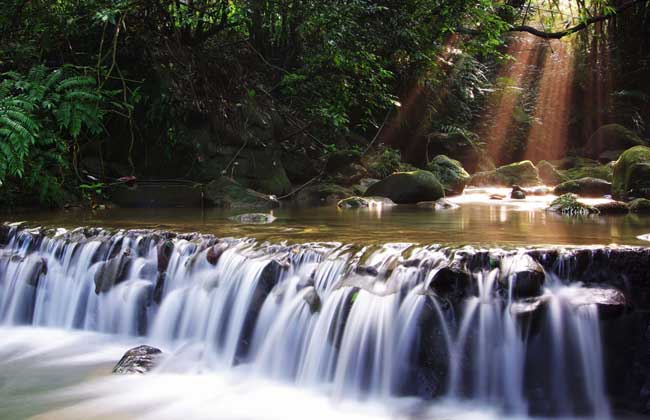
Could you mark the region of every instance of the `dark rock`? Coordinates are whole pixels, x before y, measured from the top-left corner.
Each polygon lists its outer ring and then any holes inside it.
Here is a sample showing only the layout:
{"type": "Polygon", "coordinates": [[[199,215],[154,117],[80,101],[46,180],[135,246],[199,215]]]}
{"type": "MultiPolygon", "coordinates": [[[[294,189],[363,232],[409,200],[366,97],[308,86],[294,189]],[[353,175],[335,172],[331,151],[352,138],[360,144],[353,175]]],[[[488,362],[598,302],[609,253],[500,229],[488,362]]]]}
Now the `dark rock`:
{"type": "Polygon", "coordinates": [[[309,290],[305,292],[303,299],[309,307],[312,314],[320,312],[321,306],[321,300],[317,292],[314,287],[309,287],[309,290]]]}
{"type": "Polygon", "coordinates": [[[96,294],[104,293],[110,290],[111,288],[125,280],[133,260],[128,249],[122,253],[108,260],[100,263],[94,277],[95,289],[96,294]]]}
{"type": "Polygon", "coordinates": [[[169,240],[165,240],[157,246],[157,266],[158,272],[164,272],[166,271],[170,261],[170,259],[174,249],[174,245],[173,241],[169,240]]]}
{"type": "Polygon", "coordinates": [[[546,275],[543,268],[540,264],[527,254],[504,258],[501,262],[501,273],[499,281],[503,288],[510,293],[511,290],[513,298],[525,298],[538,296],[542,293],[546,275]]]}
{"type": "Polygon", "coordinates": [[[597,129],[588,140],[584,147],[585,155],[592,158],[596,159],[603,153],[609,151],[618,151],[627,149],[636,146],[645,144],[646,143],[632,131],[618,124],[608,124],[597,129]]]}
{"type": "Polygon", "coordinates": [[[228,249],[228,245],[224,243],[219,243],[209,248],[206,254],[206,258],[208,262],[212,265],[216,265],[224,252],[228,249]]]}
{"type": "Polygon", "coordinates": [[[443,186],[446,195],[457,195],[462,194],[470,178],[470,176],[465,170],[460,162],[443,155],[438,155],[427,165],[426,169],[432,173],[433,173],[443,186]]]}
{"type": "Polygon", "coordinates": [[[279,202],[275,197],[263,194],[244,187],[235,180],[223,176],[205,185],[205,194],[206,202],[217,207],[228,208],[271,209],[279,207],[279,202]]]}
{"type": "Polygon", "coordinates": [[[188,207],[200,208],[203,203],[202,189],[200,184],[165,182],[139,182],[136,186],[130,187],[125,184],[115,184],[106,189],[109,200],[121,207],[130,208],[165,208],[188,207]]]}
{"type": "Polygon", "coordinates": [[[642,198],[639,199],[635,199],[629,203],[629,208],[632,213],[643,214],[650,214],[650,200],[642,198]]]}
{"type": "Polygon", "coordinates": [[[625,200],[632,198],[650,198],[650,148],[643,146],[637,146],[625,151],[614,165],[613,182],[612,189],[614,198],[625,200]]]}
{"type": "Polygon", "coordinates": [[[410,172],[398,172],[371,186],[367,190],[365,196],[378,196],[390,198],[394,202],[398,204],[413,204],[423,201],[434,201],[440,198],[444,197],[444,191],[442,186],[435,176],[427,171],[418,170],[410,172]]]}
{"type": "Polygon", "coordinates": [[[379,273],[377,268],[372,266],[364,265],[360,265],[355,268],[355,272],[358,274],[363,275],[377,276],[379,273]]]}
{"type": "Polygon", "coordinates": [[[627,204],[623,202],[617,201],[608,201],[610,202],[595,204],[597,205],[592,206],[599,211],[599,213],[604,215],[609,214],[627,214],[630,210],[627,204]]]}
{"type": "Polygon", "coordinates": [[[564,194],[571,193],[584,197],[600,197],[611,194],[612,188],[612,184],[604,180],[600,179],[587,177],[575,180],[567,181],[555,187],[554,194],[559,196],[564,194]]]}
{"type": "Polygon", "coordinates": [[[479,169],[480,164],[484,154],[474,140],[461,133],[434,133],[428,136],[428,145],[427,156],[445,155],[460,162],[463,167],[468,171],[472,173],[479,169]]]}
{"type": "Polygon", "coordinates": [[[524,190],[518,185],[513,185],[510,194],[510,198],[513,199],[522,200],[526,198],[526,194],[524,190]]]}
{"type": "Polygon", "coordinates": [[[334,184],[325,183],[323,184],[310,185],[300,190],[296,195],[295,200],[299,205],[304,206],[335,205],[339,201],[349,196],[353,195],[351,190],[347,188],[334,184]]]}
{"type": "Polygon", "coordinates": [[[159,362],[162,356],[162,351],[153,347],[145,345],[142,345],[128,350],[114,368],[112,372],[116,374],[143,374],[153,369],[159,362]]]}
{"type": "Polygon", "coordinates": [[[459,304],[468,293],[471,287],[472,281],[471,275],[466,271],[459,268],[448,266],[444,266],[435,273],[428,287],[431,289],[438,295],[449,299],[456,304],[459,304]]]}
{"type": "Polygon", "coordinates": [[[34,255],[30,255],[23,260],[20,274],[20,278],[26,282],[29,285],[36,288],[42,276],[47,274],[47,261],[41,257],[34,255]]]}

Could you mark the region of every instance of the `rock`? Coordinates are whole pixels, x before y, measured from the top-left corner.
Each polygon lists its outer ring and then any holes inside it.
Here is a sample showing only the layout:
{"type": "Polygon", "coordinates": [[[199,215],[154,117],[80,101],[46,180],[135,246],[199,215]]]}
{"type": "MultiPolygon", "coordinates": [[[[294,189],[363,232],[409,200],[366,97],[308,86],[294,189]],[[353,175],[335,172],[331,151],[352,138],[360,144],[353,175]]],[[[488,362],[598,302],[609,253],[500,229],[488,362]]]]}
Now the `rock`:
{"type": "Polygon", "coordinates": [[[317,292],[314,287],[308,287],[308,291],[303,295],[303,299],[309,307],[312,314],[320,312],[321,306],[321,300],[317,292]]]}
{"type": "Polygon", "coordinates": [[[470,178],[470,176],[465,170],[460,162],[443,155],[438,155],[427,165],[426,169],[435,175],[436,177],[444,187],[446,195],[461,195],[470,178]]]}
{"type": "Polygon", "coordinates": [[[624,150],[636,146],[645,144],[646,143],[632,131],[621,125],[617,124],[608,124],[597,129],[588,140],[584,147],[584,151],[586,156],[596,159],[603,153],[609,151],[615,151],[624,150]]]}
{"type": "Polygon", "coordinates": [[[614,198],[626,200],[630,198],[650,198],[650,148],[643,146],[637,146],[625,151],[614,165],[613,180],[613,184],[612,189],[614,198]]]}
{"type": "Polygon", "coordinates": [[[289,179],[296,184],[304,184],[318,175],[318,169],[312,160],[305,157],[308,155],[306,150],[294,149],[293,150],[283,151],[281,155],[281,162],[289,179]]]}
{"type": "Polygon", "coordinates": [[[100,262],[94,277],[95,289],[96,294],[104,293],[110,290],[111,288],[125,280],[133,260],[131,256],[128,247],[127,250],[116,256],[106,261],[100,262]]]}
{"type": "Polygon", "coordinates": [[[545,273],[543,267],[529,255],[523,254],[504,258],[501,262],[501,275],[499,279],[500,284],[515,298],[527,298],[541,295],[543,291],[543,287],[545,280],[545,273]]]}
{"type": "Polygon", "coordinates": [[[402,162],[401,154],[398,150],[387,148],[380,153],[376,153],[369,156],[364,159],[365,165],[368,169],[369,175],[374,178],[382,179],[387,177],[393,173],[406,170],[407,165],[402,162]]]}
{"type": "Polygon", "coordinates": [[[345,198],[353,195],[351,190],[347,188],[334,184],[326,183],[307,186],[299,191],[296,195],[295,199],[296,203],[302,206],[335,205],[339,201],[345,198]]]}
{"type": "Polygon", "coordinates": [[[490,194],[489,197],[492,200],[502,200],[506,198],[506,196],[505,195],[494,193],[496,194],[490,194]]]}
{"type": "Polygon", "coordinates": [[[353,186],[352,185],[352,189],[355,193],[356,194],[361,195],[365,194],[365,193],[370,186],[380,181],[378,180],[380,179],[368,178],[364,178],[360,180],[359,181],[359,182],[353,186]]]}
{"type": "Polygon", "coordinates": [[[208,203],[220,208],[230,208],[271,209],[279,207],[279,202],[275,197],[263,194],[244,187],[235,180],[223,176],[216,179],[205,186],[205,198],[208,203]]]}
{"type": "Polygon", "coordinates": [[[369,207],[370,201],[362,197],[354,196],[353,197],[349,197],[339,201],[337,204],[337,207],[345,209],[349,209],[364,208],[369,207]]]}
{"type": "Polygon", "coordinates": [[[212,265],[216,265],[224,252],[228,249],[228,245],[225,243],[219,243],[209,248],[206,254],[206,258],[208,262],[212,265]]]}
{"type": "Polygon", "coordinates": [[[544,184],[554,186],[562,183],[567,180],[551,163],[545,160],[541,160],[537,165],[538,170],[540,178],[544,184]]]}
{"type": "Polygon", "coordinates": [[[557,186],[554,190],[554,194],[559,196],[564,194],[571,193],[584,197],[594,197],[599,198],[611,194],[612,188],[612,184],[602,179],[592,178],[587,177],[575,180],[567,181],[557,186]]]}
{"type": "Polygon", "coordinates": [[[272,223],[277,219],[272,214],[262,213],[247,213],[229,217],[228,219],[234,222],[242,224],[268,224],[272,223]]]}
{"type": "Polygon", "coordinates": [[[433,156],[444,155],[460,162],[462,166],[471,173],[477,171],[482,160],[483,160],[484,154],[474,140],[467,136],[461,133],[433,133],[428,136],[427,156],[433,156]]]}
{"type": "Polygon", "coordinates": [[[119,374],[132,374],[136,373],[141,374],[145,373],[153,369],[159,362],[162,355],[162,351],[153,347],[145,345],[141,345],[127,351],[113,369],[112,373],[119,374]]]}
{"type": "Polygon", "coordinates": [[[526,198],[526,194],[524,190],[518,185],[513,185],[510,195],[510,198],[513,199],[522,200],[526,198]]]}
{"type": "Polygon", "coordinates": [[[571,304],[575,307],[579,307],[587,305],[596,305],[600,316],[606,318],[614,317],[622,314],[627,306],[627,301],[624,294],[620,291],[613,288],[591,287],[582,287],[578,288],[572,288],[567,296],[571,304]]]}
{"type": "Polygon", "coordinates": [[[546,210],[566,215],[570,215],[574,216],[581,215],[598,214],[598,210],[591,206],[586,205],[578,201],[578,196],[574,194],[569,193],[561,196],[554,200],[546,210]]]}
{"type": "Polygon", "coordinates": [[[424,208],[429,208],[437,210],[451,210],[459,208],[460,206],[446,199],[442,198],[441,199],[434,201],[417,202],[417,207],[424,208]]]}
{"type": "Polygon", "coordinates": [[[440,198],[444,197],[444,191],[442,186],[438,180],[432,173],[422,170],[417,170],[410,172],[398,172],[371,186],[367,190],[365,196],[380,196],[389,198],[394,202],[398,204],[412,204],[423,201],[434,201],[440,198]]]}
{"type": "Polygon", "coordinates": [[[363,179],[367,179],[369,175],[365,167],[357,163],[353,163],[345,167],[341,168],[337,171],[328,173],[334,183],[345,186],[352,186],[359,182],[363,179]]]}
{"type": "Polygon", "coordinates": [[[650,214],[650,199],[639,198],[634,200],[629,203],[629,208],[632,213],[643,214],[650,214]]]}
{"type": "Polygon", "coordinates": [[[130,187],[125,184],[115,184],[106,188],[105,191],[110,201],[116,204],[120,207],[129,208],[174,208],[201,207],[203,202],[201,185],[197,183],[195,184],[168,182],[139,182],[137,185],[130,187]]]}
{"type": "Polygon", "coordinates": [[[471,275],[466,271],[456,267],[444,266],[437,271],[433,276],[431,281],[428,287],[436,293],[437,295],[450,298],[452,302],[459,303],[467,295],[472,283],[471,275]]]}
{"type": "Polygon", "coordinates": [[[611,182],[613,175],[613,162],[602,164],[594,160],[579,157],[577,158],[567,159],[564,164],[566,166],[565,170],[559,171],[566,180],[574,180],[588,177],[602,179],[611,182]]]}
{"type": "Polygon", "coordinates": [[[599,211],[599,213],[604,215],[609,214],[627,214],[630,210],[628,206],[625,202],[615,201],[608,201],[610,202],[595,204],[597,205],[592,206],[599,211]]]}
{"type": "Polygon", "coordinates": [[[523,186],[534,186],[542,184],[537,168],[529,161],[528,160],[502,166],[492,171],[479,172],[473,175],[470,181],[470,185],[479,186],[505,186],[509,187],[515,184],[523,186]]]}
{"type": "Polygon", "coordinates": [[[325,172],[330,174],[344,170],[351,165],[356,164],[360,164],[362,155],[361,151],[357,149],[347,149],[345,150],[339,150],[332,152],[327,155],[327,162],[325,166],[325,172]]]}
{"type": "Polygon", "coordinates": [[[157,268],[159,273],[165,272],[167,270],[174,247],[174,243],[170,240],[166,240],[157,245],[157,268]]]}

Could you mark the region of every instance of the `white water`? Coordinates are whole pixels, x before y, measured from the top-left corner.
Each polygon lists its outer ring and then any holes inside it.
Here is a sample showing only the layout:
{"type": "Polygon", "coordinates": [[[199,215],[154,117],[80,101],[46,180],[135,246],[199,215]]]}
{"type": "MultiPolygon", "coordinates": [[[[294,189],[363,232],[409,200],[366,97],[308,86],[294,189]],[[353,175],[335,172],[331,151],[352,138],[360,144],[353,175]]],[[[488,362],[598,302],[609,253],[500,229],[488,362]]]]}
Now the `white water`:
{"type": "MultiPolygon", "coordinates": [[[[72,402],[60,415],[65,419],[86,413],[153,418],[232,418],[360,418],[452,416],[456,418],[497,418],[505,414],[525,417],[530,409],[524,383],[531,376],[526,364],[545,364],[550,384],[542,398],[552,400],[554,415],[591,414],[602,419],[610,413],[605,395],[598,316],[595,305],[571,306],[570,289],[554,276],[546,289],[550,310],[541,332],[533,337],[535,352],[531,353],[523,326],[510,309],[515,302],[510,294],[502,298],[497,289],[499,270],[486,266],[473,272],[477,293],[466,298],[459,313],[453,312],[444,296],[436,296],[426,289],[437,270],[456,261],[453,255],[437,248],[412,247],[408,244],[390,244],[374,249],[357,249],[337,244],[294,246],[259,244],[245,240],[228,240],[216,266],[206,256],[215,239],[202,236],[175,238],[163,285],[158,285],[159,304],[154,297],[159,276],[157,247],[165,241],[145,231],[85,236],[78,232],[61,232],[52,239],[21,230],[0,253],[0,321],[6,326],[55,327],[71,331],[62,335],[78,342],[65,350],[62,360],[78,360],[84,353],[110,355],[103,363],[120,359],[110,335],[90,335],[82,330],[116,335],[122,353],[139,336],[138,342],[161,347],[170,357],[151,375],[135,378],[107,377],[67,391],[72,402]],[[130,260],[122,282],[97,294],[94,276],[110,255],[130,260]],[[425,403],[422,397],[446,397],[441,403],[425,403]],[[565,371],[570,358],[577,363],[570,374],[565,371]],[[107,344],[106,354],[95,343],[95,339],[107,344]],[[95,338],[86,344],[80,334],[95,338]]],[[[16,341],[43,355],[44,362],[61,350],[33,338],[16,341]]],[[[525,256],[521,253],[505,257],[515,267],[525,256]]],[[[8,328],[24,335],[33,330],[8,328]]],[[[50,363],[61,364],[61,356],[50,363]]]]}

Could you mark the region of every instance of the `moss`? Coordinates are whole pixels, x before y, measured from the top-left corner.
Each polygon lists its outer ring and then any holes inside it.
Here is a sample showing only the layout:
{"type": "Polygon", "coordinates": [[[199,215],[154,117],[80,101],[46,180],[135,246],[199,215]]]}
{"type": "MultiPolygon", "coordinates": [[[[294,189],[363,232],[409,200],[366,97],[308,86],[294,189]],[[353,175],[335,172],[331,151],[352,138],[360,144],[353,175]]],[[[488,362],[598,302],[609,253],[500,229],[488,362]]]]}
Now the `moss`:
{"type": "Polygon", "coordinates": [[[442,184],[446,193],[453,194],[461,194],[470,178],[470,176],[465,170],[460,162],[443,155],[438,155],[428,164],[426,169],[433,173],[442,184]]]}
{"type": "Polygon", "coordinates": [[[601,179],[595,178],[587,177],[575,180],[567,181],[559,185],[554,190],[554,194],[560,195],[568,193],[573,193],[585,197],[601,197],[605,195],[611,194],[611,183],[601,179]]]}
{"type": "Polygon", "coordinates": [[[628,199],[629,197],[644,198],[650,198],[650,148],[643,146],[636,146],[625,151],[614,165],[613,178],[613,194],[618,199],[628,199]]]}
{"type": "Polygon", "coordinates": [[[542,184],[538,170],[531,161],[527,160],[502,166],[493,171],[486,171],[477,173],[472,176],[470,183],[476,186],[496,186],[494,185],[507,186],[517,185],[524,186],[534,186],[542,184]]]}
{"type": "Polygon", "coordinates": [[[568,180],[568,179],[557,170],[556,167],[546,160],[542,160],[537,165],[539,176],[543,183],[551,186],[560,184],[568,180]]]}
{"type": "Polygon", "coordinates": [[[631,212],[641,214],[650,214],[650,200],[648,199],[647,199],[642,198],[631,201],[629,204],[629,208],[631,212]]]}
{"type": "Polygon", "coordinates": [[[581,215],[598,214],[599,211],[595,208],[584,204],[578,201],[578,196],[574,194],[568,193],[560,196],[551,203],[547,210],[565,215],[577,216],[581,215]]]}
{"type": "Polygon", "coordinates": [[[435,175],[430,172],[422,170],[414,170],[416,171],[394,173],[385,179],[369,187],[364,196],[377,196],[390,198],[396,203],[401,204],[416,203],[422,201],[434,201],[440,198],[444,197],[444,188],[435,175]]]}
{"type": "Polygon", "coordinates": [[[590,159],[578,158],[573,161],[572,165],[573,167],[563,171],[560,171],[561,175],[568,180],[573,180],[583,178],[596,178],[605,180],[611,182],[613,178],[613,163],[607,164],[601,164],[598,162],[590,159]]]}
{"type": "Polygon", "coordinates": [[[385,150],[380,154],[375,155],[369,158],[366,167],[367,165],[368,172],[371,177],[382,179],[387,177],[393,173],[401,170],[402,165],[400,152],[390,148],[385,150]]]}

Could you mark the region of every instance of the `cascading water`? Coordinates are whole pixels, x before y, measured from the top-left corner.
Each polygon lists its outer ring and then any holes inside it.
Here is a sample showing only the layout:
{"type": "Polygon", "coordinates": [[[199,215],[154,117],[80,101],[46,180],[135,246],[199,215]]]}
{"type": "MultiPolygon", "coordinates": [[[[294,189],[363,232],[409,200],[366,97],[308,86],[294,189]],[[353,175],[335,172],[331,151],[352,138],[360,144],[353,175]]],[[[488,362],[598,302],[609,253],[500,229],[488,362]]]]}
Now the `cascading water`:
{"type": "Polygon", "coordinates": [[[99,229],[47,232],[5,226],[5,244],[0,250],[0,321],[7,326],[28,325],[86,330],[145,337],[147,342],[171,349],[174,354],[159,369],[204,372],[244,365],[257,375],[319,389],[344,399],[366,399],[409,395],[427,399],[438,397],[486,402],[512,414],[577,415],[608,416],[599,321],[599,298],[611,292],[568,284],[566,273],[570,252],[549,263],[526,252],[481,251],[465,248],[458,250],[402,244],[363,248],[333,243],[279,245],[193,234],[183,235],[146,231],[121,231],[113,233],[99,229]],[[192,363],[174,364],[175,358],[190,358],[192,363]]]}

